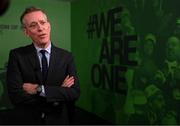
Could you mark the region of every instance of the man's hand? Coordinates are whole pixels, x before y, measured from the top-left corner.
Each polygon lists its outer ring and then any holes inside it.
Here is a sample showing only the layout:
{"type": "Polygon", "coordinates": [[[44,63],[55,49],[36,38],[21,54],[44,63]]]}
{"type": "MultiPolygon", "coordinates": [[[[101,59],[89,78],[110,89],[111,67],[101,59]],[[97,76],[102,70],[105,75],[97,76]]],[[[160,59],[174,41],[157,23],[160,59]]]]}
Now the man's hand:
{"type": "Polygon", "coordinates": [[[29,94],[36,94],[37,92],[37,90],[38,84],[26,83],[24,83],[23,86],[23,90],[27,92],[29,94]]]}
{"type": "Polygon", "coordinates": [[[71,78],[68,74],[63,82],[62,87],[71,87],[74,83],[74,77],[72,75],[71,78]]]}

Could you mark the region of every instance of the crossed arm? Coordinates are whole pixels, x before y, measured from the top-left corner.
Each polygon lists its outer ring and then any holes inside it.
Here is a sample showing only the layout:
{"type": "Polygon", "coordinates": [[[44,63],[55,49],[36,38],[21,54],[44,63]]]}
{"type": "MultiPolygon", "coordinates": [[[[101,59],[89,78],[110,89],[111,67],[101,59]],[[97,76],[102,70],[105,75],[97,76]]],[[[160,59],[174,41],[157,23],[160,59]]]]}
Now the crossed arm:
{"type": "MultiPolygon", "coordinates": [[[[13,51],[11,51],[9,58],[7,73],[7,81],[8,93],[11,100],[13,104],[34,104],[38,102],[39,98],[36,94],[37,94],[37,87],[39,86],[34,79],[32,74],[32,79],[26,78],[23,79],[24,75],[22,76],[26,71],[28,73],[30,69],[27,69],[27,65],[28,64],[24,65],[26,63],[22,54],[17,54],[17,52],[13,51]],[[34,80],[31,82],[25,81],[28,80],[34,80]],[[21,72],[23,71],[24,73],[21,72]]],[[[56,81],[52,81],[52,85],[45,85],[44,87],[46,100],[49,102],[60,101],[70,101],[75,100],[79,97],[80,93],[79,81],[76,75],[76,71],[74,65],[72,57],[71,56],[66,59],[67,66],[66,70],[68,74],[67,75],[64,80],[63,80],[56,84],[56,81]]],[[[57,79],[59,74],[58,73],[54,75],[57,79]]],[[[31,72],[34,74],[32,71],[31,72]]]]}
{"type": "MultiPolygon", "coordinates": [[[[23,89],[26,93],[31,94],[37,94],[37,88],[39,85],[38,84],[28,83],[23,83],[23,89]]],[[[70,88],[73,84],[74,86],[74,77],[72,76],[67,75],[65,79],[64,80],[62,86],[61,84],[59,85],[63,87],[70,88]]]]}

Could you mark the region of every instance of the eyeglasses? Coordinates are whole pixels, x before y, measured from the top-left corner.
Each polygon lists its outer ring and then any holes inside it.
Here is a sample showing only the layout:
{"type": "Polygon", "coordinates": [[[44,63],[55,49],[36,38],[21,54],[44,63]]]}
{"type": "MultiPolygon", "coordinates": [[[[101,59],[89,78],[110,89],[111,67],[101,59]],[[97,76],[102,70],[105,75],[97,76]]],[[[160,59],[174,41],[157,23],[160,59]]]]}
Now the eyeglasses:
{"type": "Polygon", "coordinates": [[[29,24],[31,25],[25,25],[25,28],[30,28],[28,29],[34,30],[38,29],[38,28],[47,26],[48,21],[40,21],[38,22],[33,22],[29,24]]]}

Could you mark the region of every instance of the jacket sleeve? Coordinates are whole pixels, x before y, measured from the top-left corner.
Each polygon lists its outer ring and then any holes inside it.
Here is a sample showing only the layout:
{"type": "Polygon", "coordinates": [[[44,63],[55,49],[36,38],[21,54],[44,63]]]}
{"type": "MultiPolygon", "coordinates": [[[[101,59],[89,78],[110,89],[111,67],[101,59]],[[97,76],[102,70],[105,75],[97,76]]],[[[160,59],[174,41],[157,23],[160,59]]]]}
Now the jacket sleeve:
{"type": "Polygon", "coordinates": [[[16,54],[18,53],[14,50],[11,50],[9,54],[9,58],[8,62],[7,73],[6,79],[8,91],[9,96],[11,101],[14,105],[21,104],[34,104],[38,101],[37,100],[35,95],[30,95],[25,92],[22,87],[23,83],[23,81],[20,65],[19,59],[19,55],[16,54]]]}
{"type": "Polygon", "coordinates": [[[74,101],[78,99],[80,95],[80,88],[79,81],[77,75],[75,64],[73,58],[71,54],[69,54],[67,60],[66,58],[67,63],[66,67],[67,65],[66,71],[66,75],[74,76],[75,82],[74,80],[74,85],[70,86],[72,87],[52,86],[45,86],[45,89],[47,101],[51,102],[60,101],[74,101]]]}

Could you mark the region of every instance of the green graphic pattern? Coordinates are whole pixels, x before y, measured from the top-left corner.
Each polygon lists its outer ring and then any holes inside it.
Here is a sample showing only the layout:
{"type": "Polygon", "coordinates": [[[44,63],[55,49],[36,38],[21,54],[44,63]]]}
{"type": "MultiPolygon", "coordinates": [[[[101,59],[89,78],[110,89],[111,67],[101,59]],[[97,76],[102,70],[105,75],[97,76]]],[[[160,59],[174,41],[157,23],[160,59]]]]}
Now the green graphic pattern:
{"type": "MultiPolygon", "coordinates": [[[[77,105],[89,111],[90,111],[107,120],[116,124],[180,124],[180,75],[180,14],[179,16],[180,9],[178,6],[180,2],[177,0],[113,0],[79,0],[71,4],[72,32],[72,51],[75,56],[79,77],[80,75],[81,93],[81,97],[77,105]],[[137,41],[130,43],[130,47],[136,47],[136,53],[130,53],[128,56],[130,60],[135,60],[138,64],[134,66],[130,66],[119,62],[119,58],[122,62],[123,59],[118,57],[118,55],[115,56],[115,62],[110,63],[105,60],[103,62],[99,62],[99,58],[101,53],[103,38],[107,38],[107,45],[104,47],[106,52],[110,51],[111,47],[111,41],[112,36],[110,34],[106,35],[102,30],[100,38],[96,36],[97,30],[96,24],[92,17],[97,14],[100,23],[102,12],[104,15],[105,26],[108,21],[108,11],[120,6],[124,9],[116,13],[114,19],[121,19],[119,23],[113,22],[117,24],[115,28],[116,32],[121,29],[123,36],[137,35],[137,41]],[[91,73],[93,63],[102,66],[106,66],[108,72],[108,77],[113,76],[111,72],[111,67],[116,65],[128,67],[125,73],[125,83],[115,82],[120,88],[125,89],[127,93],[117,92],[108,88],[102,87],[107,84],[109,80],[104,81],[99,79],[101,77],[101,73],[97,69],[94,73],[96,83],[100,81],[98,86],[93,84],[91,73]]],[[[114,46],[117,48],[124,41],[121,41],[114,46]]],[[[120,78],[124,73],[118,73],[120,78]]],[[[112,81],[111,86],[115,85],[112,81]]],[[[115,55],[111,55],[111,58],[115,55]]]]}

